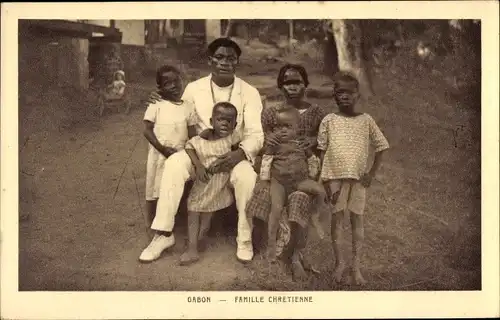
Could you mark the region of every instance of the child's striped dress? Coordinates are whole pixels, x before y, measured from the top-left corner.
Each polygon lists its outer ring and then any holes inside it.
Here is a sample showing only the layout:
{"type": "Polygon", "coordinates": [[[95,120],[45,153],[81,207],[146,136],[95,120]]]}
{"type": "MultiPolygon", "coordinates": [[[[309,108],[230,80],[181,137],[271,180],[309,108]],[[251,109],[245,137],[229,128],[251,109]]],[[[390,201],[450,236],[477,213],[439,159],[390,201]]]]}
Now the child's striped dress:
{"type": "MultiPolygon", "coordinates": [[[[207,183],[203,183],[199,181],[195,181],[187,200],[188,210],[198,212],[214,212],[229,207],[233,201],[233,196],[229,185],[230,173],[215,173],[207,183]]],[[[232,137],[230,136],[216,140],[205,140],[197,135],[187,142],[185,148],[188,149],[194,149],[202,164],[207,168],[219,157],[231,151],[232,137]]]]}

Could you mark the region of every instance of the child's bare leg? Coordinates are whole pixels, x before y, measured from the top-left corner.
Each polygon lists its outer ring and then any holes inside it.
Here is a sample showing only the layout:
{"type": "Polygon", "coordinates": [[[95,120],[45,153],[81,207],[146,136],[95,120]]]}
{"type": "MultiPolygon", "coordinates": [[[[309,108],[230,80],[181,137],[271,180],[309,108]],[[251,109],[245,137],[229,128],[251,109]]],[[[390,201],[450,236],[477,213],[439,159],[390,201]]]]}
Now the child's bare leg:
{"type": "Polygon", "coordinates": [[[336,282],[341,282],[343,273],[345,268],[345,263],[342,251],[343,226],[343,218],[344,212],[340,211],[335,213],[334,213],[332,217],[331,232],[333,249],[335,257],[335,267],[334,276],[336,282]]]}
{"type": "Polygon", "coordinates": [[[200,214],[200,228],[198,238],[198,242],[199,248],[198,246],[199,251],[204,251],[206,247],[206,241],[207,235],[211,225],[211,221],[213,214],[214,213],[204,213],[200,214]]]}
{"type": "Polygon", "coordinates": [[[352,273],[354,284],[358,285],[365,284],[366,282],[361,273],[360,268],[360,262],[362,245],[364,240],[364,235],[363,216],[352,212],[350,214],[352,230],[353,254],[352,273]]]}
{"type": "MultiPolygon", "coordinates": [[[[324,186],[320,183],[310,179],[308,179],[301,182],[297,185],[297,190],[310,194],[315,196],[316,206],[315,210],[318,211],[322,203],[324,203],[327,196],[324,186]]],[[[321,225],[319,218],[319,213],[315,212],[311,217],[311,221],[313,226],[316,230],[320,238],[324,240],[325,233],[321,225]]]]}
{"type": "Polygon", "coordinates": [[[324,186],[320,183],[314,180],[310,179],[307,179],[302,181],[297,184],[297,190],[300,191],[310,194],[314,195],[318,201],[318,204],[325,202],[326,196],[326,192],[324,186]]]}
{"type": "Polygon", "coordinates": [[[293,276],[294,281],[301,281],[307,279],[307,274],[304,267],[302,253],[306,247],[307,241],[307,228],[302,227],[301,225],[295,222],[291,221],[290,223],[291,233],[291,238],[289,244],[292,251],[291,260],[291,264],[293,276]]]}
{"type": "Polygon", "coordinates": [[[200,213],[196,212],[188,211],[188,243],[187,250],[181,255],[180,260],[180,265],[188,265],[195,262],[199,260],[198,245],[198,240],[200,228],[200,213]]]}
{"type": "Polygon", "coordinates": [[[270,189],[271,197],[271,210],[268,221],[268,238],[267,257],[270,262],[275,262],[277,258],[276,256],[277,234],[278,226],[281,215],[285,202],[285,190],[283,186],[275,179],[271,179],[270,189]]]}

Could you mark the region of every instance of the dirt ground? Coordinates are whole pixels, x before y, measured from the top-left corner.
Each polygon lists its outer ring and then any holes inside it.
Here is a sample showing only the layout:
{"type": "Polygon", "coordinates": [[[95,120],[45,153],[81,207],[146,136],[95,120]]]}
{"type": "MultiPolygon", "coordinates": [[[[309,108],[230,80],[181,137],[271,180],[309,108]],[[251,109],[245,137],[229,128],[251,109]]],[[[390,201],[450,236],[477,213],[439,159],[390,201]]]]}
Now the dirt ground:
{"type": "MultiPolygon", "coordinates": [[[[20,149],[20,169],[19,290],[309,290],[477,290],[481,288],[481,268],[477,261],[480,233],[480,158],[478,138],[480,125],[478,113],[455,105],[445,94],[440,77],[423,71],[411,78],[399,70],[400,78],[389,72],[378,73],[375,89],[376,96],[365,101],[362,110],[371,113],[388,138],[391,148],[368,195],[363,270],[369,284],[362,288],[334,284],[330,276],[333,260],[330,243],[310,237],[307,253],[323,273],[302,283],[295,283],[277,268],[269,268],[258,253],[253,262],[245,265],[236,261],[234,230],[224,230],[230,223],[213,231],[210,246],[199,263],[188,267],[179,266],[178,261],[184,247],[185,231],[181,222],[176,232],[177,245],[160,260],[151,264],[141,264],[136,260],[148,241],[143,218],[147,142],[142,135],[143,108],[136,106],[131,114],[111,114],[96,122],[91,122],[52,134],[32,134],[20,149]]],[[[260,88],[274,87],[276,71],[259,74],[242,71],[242,76],[260,88]]],[[[325,83],[324,77],[312,76],[311,83],[318,88],[325,83]]],[[[154,87],[151,79],[140,83],[144,92],[154,87]]],[[[346,250],[350,250],[350,232],[346,223],[346,250]]],[[[316,100],[317,104],[332,105],[331,100],[316,100]]],[[[329,217],[323,217],[326,225],[329,217]]]]}

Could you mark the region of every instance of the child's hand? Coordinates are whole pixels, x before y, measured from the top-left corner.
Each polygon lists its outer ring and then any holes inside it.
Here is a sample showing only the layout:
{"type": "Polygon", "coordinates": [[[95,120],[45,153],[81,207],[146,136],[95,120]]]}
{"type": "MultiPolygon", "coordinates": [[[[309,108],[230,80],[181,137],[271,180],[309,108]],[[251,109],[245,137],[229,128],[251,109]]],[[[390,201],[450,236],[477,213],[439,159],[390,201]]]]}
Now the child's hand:
{"type": "Polygon", "coordinates": [[[171,155],[177,152],[177,150],[173,148],[167,146],[163,146],[162,150],[162,154],[167,158],[171,155]]]}
{"type": "Polygon", "coordinates": [[[196,167],[196,179],[202,182],[202,183],[206,183],[210,180],[211,176],[211,175],[207,169],[203,166],[198,166],[200,167],[196,167]]]}
{"type": "Polygon", "coordinates": [[[281,136],[276,133],[270,133],[265,135],[265,145],[268,147],[274,147],[280,144],[280,142],[281,136]]]}
{"type": "Polygon", "coordinates": [[[219,173],[216,167],[213,164],[211,165],[206,169],[209,174],[215,174],[219,173]]]}
{"type": "Polygon", "coordinates": [[[370,187],[371,183],[373,179],[373,174],[369,173],[365,173],[360,179],[361,184],[366,188],[370,187]]]}
{"type": "Polygon", "coordinates": [[[303,149],[312,152],[312,149],[317,146],[317,139],[314,137],[308,137],[301,139],[299,147],[303,149]]]}
{"type": "Polygon", "coordinates": [[[279,145],[268,146],[270,145],[268,145],[265,150],[265,154],[272,155],[273,155],[277,152],[278,146],[279,145]]]}
{"type": "Polygon", "coordinates": [[[199,136],[204,139],[209,139],[211,133],[211,129],[206,129],[201,132],[200,132],[199,136]]]}

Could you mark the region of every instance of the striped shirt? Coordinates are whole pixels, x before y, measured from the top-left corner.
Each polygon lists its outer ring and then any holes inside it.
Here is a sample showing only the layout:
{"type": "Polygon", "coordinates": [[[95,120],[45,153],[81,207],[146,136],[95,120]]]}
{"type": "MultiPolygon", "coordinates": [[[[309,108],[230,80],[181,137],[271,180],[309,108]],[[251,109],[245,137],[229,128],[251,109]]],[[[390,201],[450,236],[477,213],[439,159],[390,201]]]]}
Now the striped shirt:
{"type": "MultiPolygon", "coordinates": [[[[199,181],[195,181],[187,200],[188,210],[198,212],[214,212],[225,208],[231,205],[233,201],[233,196],[229,185],[230,173],[222,172],[213,175],[207,184],[199,181]]],[[[186,143],[185,149],[194,149],[202,165],[207,169],[219,157],[226,154],[231,151],[231,146],[234,138],[230,136],[216,140],[206,140],[196,135],[186,143]]]]}

